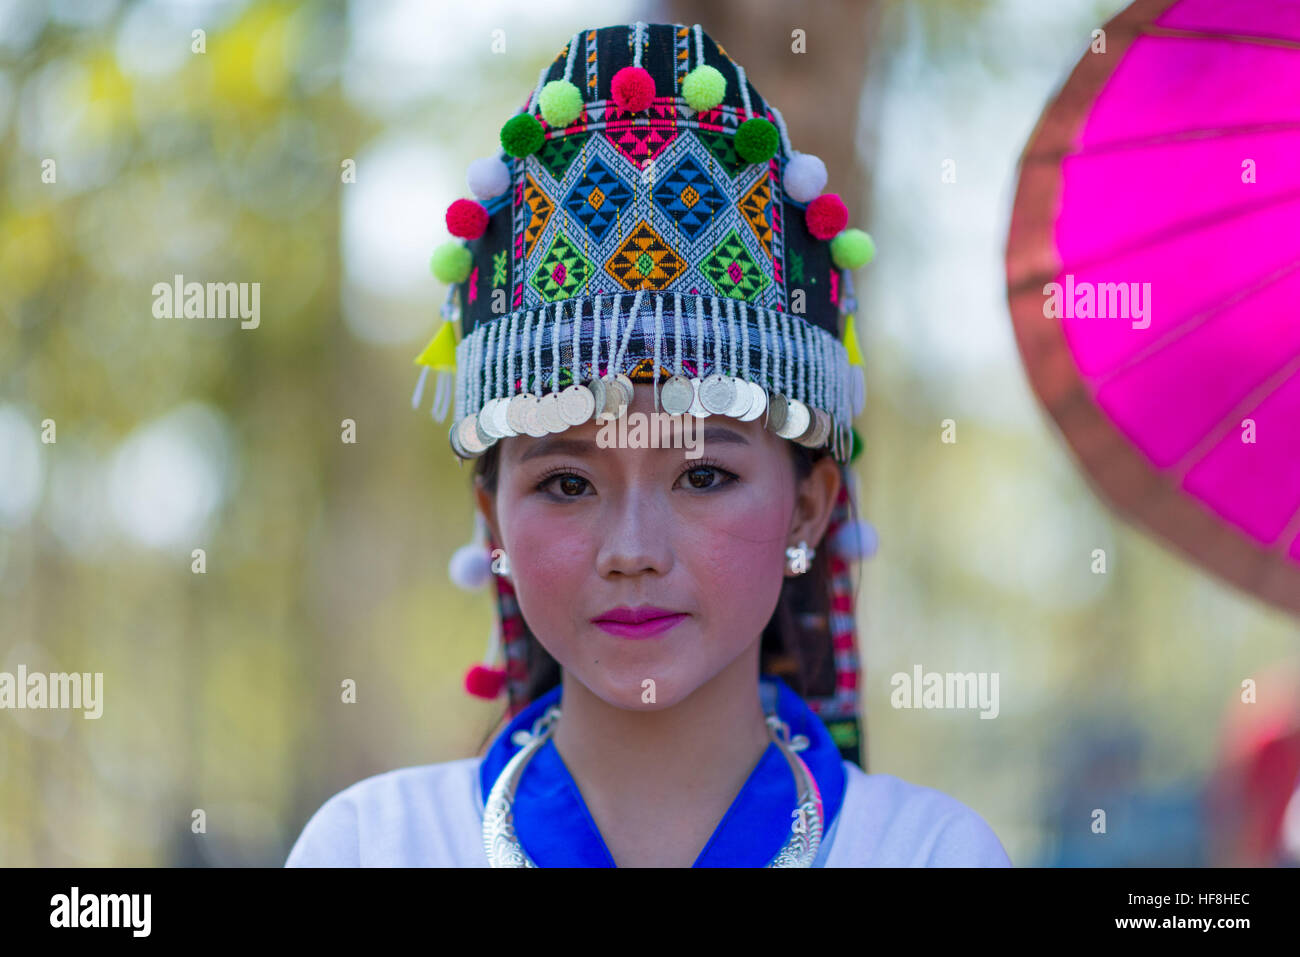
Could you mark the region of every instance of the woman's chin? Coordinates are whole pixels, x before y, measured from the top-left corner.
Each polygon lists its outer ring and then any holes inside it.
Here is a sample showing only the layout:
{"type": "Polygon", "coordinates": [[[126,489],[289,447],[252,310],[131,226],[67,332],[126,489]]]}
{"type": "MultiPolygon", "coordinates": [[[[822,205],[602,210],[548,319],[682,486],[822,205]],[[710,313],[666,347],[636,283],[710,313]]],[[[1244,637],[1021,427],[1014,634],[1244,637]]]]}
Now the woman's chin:
{"type": "Polygon", "coordinates": [[[633,711],[654,711],[670,707],[685,698],[693,689],[680,661],[673,664],[665,663],[656,669],[651,663],[612,662],[605,656],[599,662],[588,664],[589,674],[577,676],[591,692],[611,706],[633,711]]]}

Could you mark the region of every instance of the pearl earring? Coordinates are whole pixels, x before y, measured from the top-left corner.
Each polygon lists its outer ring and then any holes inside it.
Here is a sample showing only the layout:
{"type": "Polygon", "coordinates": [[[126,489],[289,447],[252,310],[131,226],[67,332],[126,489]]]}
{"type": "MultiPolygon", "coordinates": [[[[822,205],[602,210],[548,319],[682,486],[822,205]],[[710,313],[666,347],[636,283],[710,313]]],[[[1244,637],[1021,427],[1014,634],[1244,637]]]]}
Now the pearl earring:
{"type": "Polygon", "coordinates": [[[797,546],[790,546],[785,550],[787,570],[793,575],[799,575],[807,572],[810,564],[815,555],[815,549],[808,546],[805,541],[800,541],[797,546]]]}

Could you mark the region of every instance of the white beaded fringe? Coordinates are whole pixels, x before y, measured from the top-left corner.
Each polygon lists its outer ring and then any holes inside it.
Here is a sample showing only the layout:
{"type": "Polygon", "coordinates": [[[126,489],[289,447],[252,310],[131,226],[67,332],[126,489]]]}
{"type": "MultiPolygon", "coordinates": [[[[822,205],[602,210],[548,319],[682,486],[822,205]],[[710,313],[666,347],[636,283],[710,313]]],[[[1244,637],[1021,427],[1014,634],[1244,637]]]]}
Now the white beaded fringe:
{"type": "MultiPolygon", "coordinates": [[[[488,401],[526,391],[539,395],[560,389],[560,367],[568,367],[576,383],[599,376],[603,352],[607,374],[626,373],[633,334],[640,332],[636,359],[651,355],[656,371],[671,359],[670,373],[685,376],[684,355],[694,352],[697,376],[723,374],[751,381],[831,414],[834,426],[828,441],[837,458],[846,452],[853,409],[853,368],[842,343],[831,333],[796,316],[724,297],[696,295],[692,308],[679,291],[670,295],[638,290],[625,310],[626,295],[617,294],[607,315],[603,296],[595,297],[591,313],[585,316],[581,303],[571,301],[545,305],[539,310],[519,311],[480,325],[456,346],[457,367],[454,383],[454,424],[482,409],[488,401]],[[757,352],[757,370],[751,369],[751,347],[757,352]],[[663,316],[666,309],[672,313],[671,331],[663,316]],[[550,347],[549,362],[544,365],[543,350],[550,347]]],[[[658,376],[651,382],[656,411],[659,407],[658,376]]]]}

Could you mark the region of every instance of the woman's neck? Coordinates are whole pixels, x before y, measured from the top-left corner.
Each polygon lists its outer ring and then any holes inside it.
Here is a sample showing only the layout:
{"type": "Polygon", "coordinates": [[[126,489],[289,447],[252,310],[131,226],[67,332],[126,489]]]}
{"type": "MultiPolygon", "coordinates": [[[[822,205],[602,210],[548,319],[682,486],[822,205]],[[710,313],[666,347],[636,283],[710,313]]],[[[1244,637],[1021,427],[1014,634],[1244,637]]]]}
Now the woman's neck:
{"type": "Polygon", "coordinates": [[[578,788],[618,866],[691,866],[770,743],[757,687],[758,641],[752,647],[688,697],[670,708],[640,711],[611,706],[566,673],[563,680],[562,713],[553,739],[556,747],[578,788]]]}

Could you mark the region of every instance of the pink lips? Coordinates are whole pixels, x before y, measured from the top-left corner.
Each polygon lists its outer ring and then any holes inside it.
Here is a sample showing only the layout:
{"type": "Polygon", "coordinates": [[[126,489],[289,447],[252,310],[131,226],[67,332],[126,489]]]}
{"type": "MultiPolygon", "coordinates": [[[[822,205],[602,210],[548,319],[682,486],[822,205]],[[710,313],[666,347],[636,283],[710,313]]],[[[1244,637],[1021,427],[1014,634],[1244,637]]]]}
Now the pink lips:
{"type": "Polygon", "coordinates": [[[637,608],[620,607],[611,609],[592,619],[593,623],[607,632],[617,636],[634,639],[651,637],[668,631],[686,618],[686,614],[650,606],[641,606],[637,608]]]}

